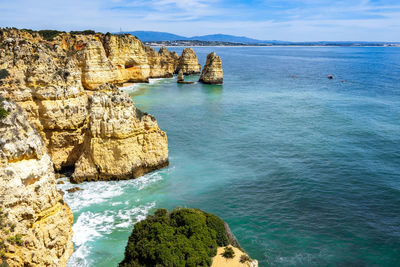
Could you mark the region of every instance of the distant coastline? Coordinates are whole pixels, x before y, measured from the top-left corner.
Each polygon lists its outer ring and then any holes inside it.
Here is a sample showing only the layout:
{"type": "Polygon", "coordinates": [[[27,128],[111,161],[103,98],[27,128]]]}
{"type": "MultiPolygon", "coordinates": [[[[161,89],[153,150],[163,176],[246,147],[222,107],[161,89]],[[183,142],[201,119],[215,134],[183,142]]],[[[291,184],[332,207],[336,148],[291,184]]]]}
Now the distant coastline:
{"type": "Polygon", "coordinates": [[[148,46],[157,47],[165,46],[168,47],[400,47],[400,43],[390,42],[298,42],[276,43],[253,43],[255,44],[247,43],[221,42],[217,41],[200,41],[194,40],[192,41],[185,40],[181,41],[147,41],[143,43],[148,46]]]}

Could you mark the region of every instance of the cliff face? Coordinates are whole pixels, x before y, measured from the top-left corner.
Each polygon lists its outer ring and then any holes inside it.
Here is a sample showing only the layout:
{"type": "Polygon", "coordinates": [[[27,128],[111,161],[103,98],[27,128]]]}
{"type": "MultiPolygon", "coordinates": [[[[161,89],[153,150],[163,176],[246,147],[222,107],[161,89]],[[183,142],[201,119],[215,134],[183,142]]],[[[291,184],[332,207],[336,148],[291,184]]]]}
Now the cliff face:
{"type": "Polygon", "coordinates": [[[95,92],[90,98],[90,102],[91,110],[87,135],[86,135],[83,147],[83,153],[76,164],[75,172],[70,180],[76,182],[80,182],[84,180],[107,180],[111,178],[116,179],[126,179],[139,177],[148,172],[164,167],[168,165],[168,152],[167,137],[165,133],[160,130],[154,117],[143,113],[139,110],[135,109],[130,97],[116,89],[111,89],[95,92]]]}
{"type": "Polygon", "coordinates": [[[179,59],[179,61],[175,73],[179,73],[180,70],[182,70],[184,75],[200,74],[201,69],[201,65],[198,63],[198,59],[197,56],[193,50],[193,49],[189,48],[185,48],[182,53],[179,59]]]}
{"type": "Polygon", "coordinates": [[[13,100],[26,111],[29,120],[39,132],[46,145],[57,171],[65,167],[76,167],[75,181],[106,179],[123,179],[138,176],[168,164],[167,136],[158,127],[154,118],[149,116],[127,118],[131,114],[136,114],[133,103],[115,89],[112,85],[127,82],[147,81],[153,77],[171,77],[178,62],[176,53],[172,53],[164,48],[158,53],[146,47],[134,36],[117,36],[108,34],[82,35],[61,34],[52,41],[45,41],[36,33],[30,34],[22,30],[8,29],[0,29],[0,70],[5,69],[10,75],[0,79],[0,94],[13,100]],[[114,153],[107,158],[108,162],[100,161],[98,155],[100,146],[104,147],[102,154],[107,148],[114,153]],[[124,100],[123,104],[112,102],[116,95],[124,100]],[[125,151],[135,148],[130,155],[119,154],[118,150],[125,151]],[[99,118],[99,112],[103,112],[103,117],[99,118]]]}
{"type": "Polygon", "coordinates": [[[55,175],[51,159],[39,134],[27,120],[23,110],[14,104],[4,100],[3,108],[10,113],[4,118],[0,119],[0,178],[0,202],[1,212],[0,237],[4,245],[0,248],[9,266],[66,266],[66,261],[73,252],[72,231],[73,216],[69,208],[64,202],[61,194],[57,191],[55,175]]]}
{"type": "Polygon", "coordinates": [[[211,52],[207,57],[206,63],[202,71],[199,81],[208,84],[222,84],[223,82],[223,74],[221,57],[217,56],[215,52],[211,52]]]}

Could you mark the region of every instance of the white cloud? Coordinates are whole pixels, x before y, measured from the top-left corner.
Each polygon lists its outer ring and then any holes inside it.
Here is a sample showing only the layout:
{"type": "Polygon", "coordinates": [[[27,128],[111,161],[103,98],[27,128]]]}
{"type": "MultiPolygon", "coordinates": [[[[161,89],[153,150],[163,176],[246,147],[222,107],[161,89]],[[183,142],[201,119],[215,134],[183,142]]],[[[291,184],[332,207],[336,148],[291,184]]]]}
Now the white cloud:
{"type": "Polygon", "coordinates": [[[273,39],[298,41],[335,40],[364,40],[387,41],[400,41],[400,5],[395,3],[380,5],[367,0],[340,0],[336,1],[328,0],[273,0],[265,1],[265,6],[236,5],[220,0],[120,0],[80,0],[58,1],[44,0],[40,1],[18,0],[8,1],[0,0],[0,27],[12,26],[21,28],[74,30],[93,29],[99,31],[119,32],[120,26],[124,31],[135,30],[146,30],[165,31],[188,36],[205,34],[222,33],[248,36],[260,39],[273,39]]]}

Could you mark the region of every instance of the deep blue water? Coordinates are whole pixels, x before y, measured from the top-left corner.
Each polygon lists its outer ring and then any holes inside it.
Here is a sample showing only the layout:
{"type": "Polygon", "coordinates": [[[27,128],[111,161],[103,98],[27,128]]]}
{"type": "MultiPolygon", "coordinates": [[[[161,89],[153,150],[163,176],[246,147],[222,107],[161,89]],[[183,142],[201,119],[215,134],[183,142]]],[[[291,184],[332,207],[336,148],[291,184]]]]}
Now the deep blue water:
{"type": "MultiPolygon", "coordinates": [[[[134,223],[160,207],[171,209],[178,206],[200,208],[216,214],[227,222],[245,250],[263,266],[400,266],[400,48],[370,48],[204,47],[195,49],[203,66],[207,54],[213,50],[223,59],[224,85],[177,85],[175,79],[156,80],[147,85],[135,85],[131,94],[137,107],[156,116],[161,128],[167,132],[170,152],[170,167],[131,181],[115,182],[87,183],[81,185],[85,190],[65,195],[75,214],[74,237],[76,252],[69,262],[69,266],[115,266],[123,257],[124,248],[134,223]],[[332,81],[327,78],[330,73],[335,77],[332,81]]],[[[197,80],[198,76],[187,78],[197,80]]]]}

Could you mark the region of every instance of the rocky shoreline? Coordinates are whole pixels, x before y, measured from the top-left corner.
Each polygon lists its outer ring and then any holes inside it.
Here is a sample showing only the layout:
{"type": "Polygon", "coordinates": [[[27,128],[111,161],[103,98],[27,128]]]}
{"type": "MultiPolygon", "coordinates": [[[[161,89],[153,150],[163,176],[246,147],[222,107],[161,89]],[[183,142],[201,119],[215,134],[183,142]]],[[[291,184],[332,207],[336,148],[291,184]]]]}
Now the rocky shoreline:
{"type": "MultiPolygon", "coordinates": [[[[119,180],[135,178],[169,165],[167,135],[159,127],[154,117],[137,109],[130,96],[121,91],[118,87],[128,83],[149,82],[149,78],[169,78],[178,73],[182,75],[201,74],[201,67],[193,49],[185,49],[180,56],[163,47],[157,52],[133,36],[95,33],[59,33],[49,37],[37,32],[4,27],[0,32],[0,149],[0,200],[1,230],[0,258],[10,266],[64,266],[73,251],[72,236],[73,215],[56,186],[56,172],[71,171],[70,182],[119,180]]],[[[214,53],[209,55],[200,80],[204,83],[222,83],[222,63],[214,53]]]]}

